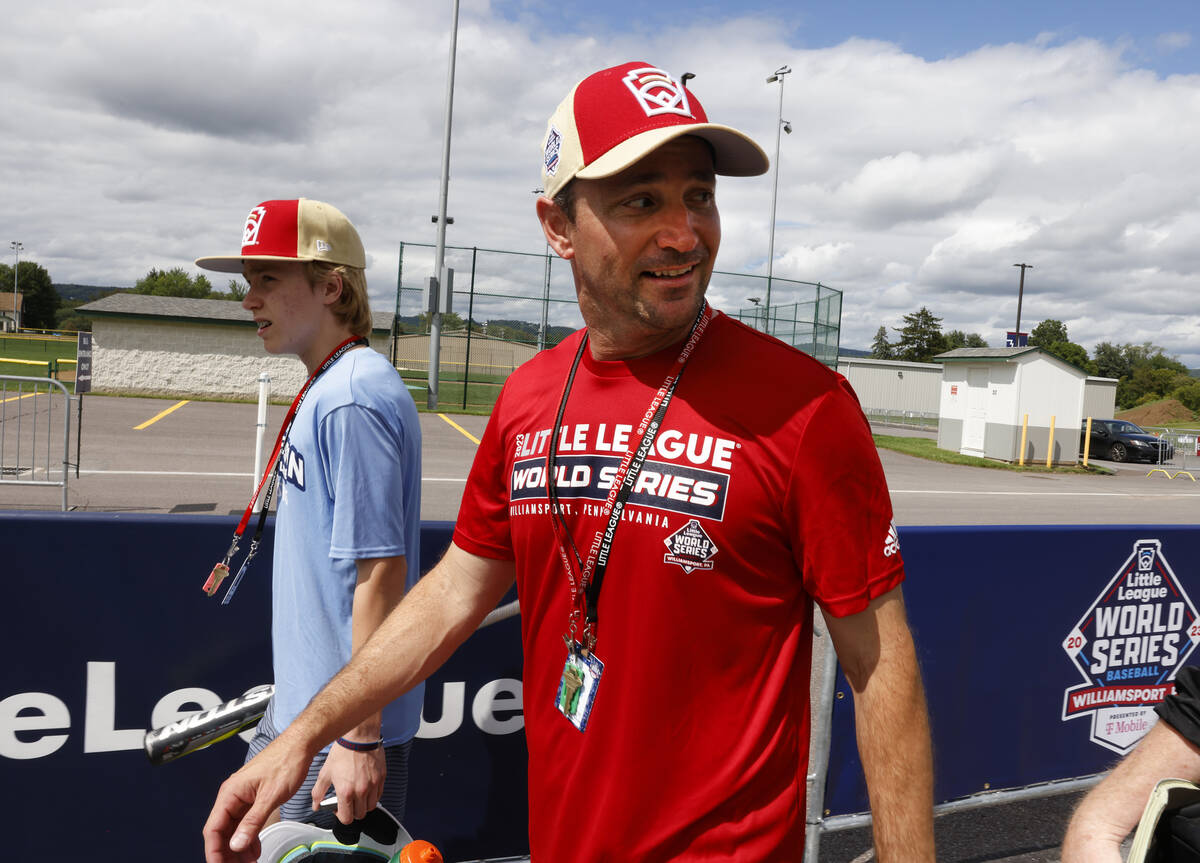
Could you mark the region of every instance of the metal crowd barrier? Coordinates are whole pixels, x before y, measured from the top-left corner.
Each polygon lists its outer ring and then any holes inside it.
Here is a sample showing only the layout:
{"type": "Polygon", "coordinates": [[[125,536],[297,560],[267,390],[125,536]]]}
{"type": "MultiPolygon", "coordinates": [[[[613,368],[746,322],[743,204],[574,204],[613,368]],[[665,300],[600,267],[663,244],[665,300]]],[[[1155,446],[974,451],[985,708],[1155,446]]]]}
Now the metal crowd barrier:
{"type": "Polygon", "coordinates": [[[71,396],[63,384],[52,379],[15,376],[0,376],[0,485],[57,486],[62,488],[62,511],[67,509],[71,396]],[[57,442],[60,438],[62,443],[61,460],[57,454],[57,442]]]}

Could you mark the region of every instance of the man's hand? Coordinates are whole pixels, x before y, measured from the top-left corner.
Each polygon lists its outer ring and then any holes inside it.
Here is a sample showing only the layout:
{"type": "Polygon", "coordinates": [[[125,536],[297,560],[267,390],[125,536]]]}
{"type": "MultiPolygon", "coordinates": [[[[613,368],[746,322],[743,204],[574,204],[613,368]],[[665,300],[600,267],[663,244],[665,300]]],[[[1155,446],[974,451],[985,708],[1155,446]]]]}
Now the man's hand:
{"type": "Polygon", "coordinates": [[[222,784],[213,808],[203,830],[206,863],[253,863],[258,859],[260,848],[258,834],[273,812],[299,789],[306,775],[311,756],[292,746],[281,736],[222,784]]]}
{"type": "Polygon", "coordinates": [[[334,743],[312,789],[313,809],[317,809],[331,786],[338,797],[337,818],[343,825],[362,818],[375,807],[381,797],[386,775],[386,763],[384,749],[380,747],[370,751],[362,752],[352,751],[334,743]]]}

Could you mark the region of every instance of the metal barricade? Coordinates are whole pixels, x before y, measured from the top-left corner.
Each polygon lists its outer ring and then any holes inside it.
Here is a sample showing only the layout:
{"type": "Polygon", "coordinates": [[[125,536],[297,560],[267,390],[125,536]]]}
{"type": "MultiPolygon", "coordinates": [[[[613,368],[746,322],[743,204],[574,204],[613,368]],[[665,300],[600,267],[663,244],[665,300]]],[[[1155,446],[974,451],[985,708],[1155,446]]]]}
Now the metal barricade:
{"type": "Polygon", "coordinates": [[[62,383],[52,379],[14,376],[0,376],[0,484],[62,487],[62,510],[67,511],[71,395],[62,383]],[[61,459],[57,454],[57,440],[61,440],[61,459]]]}

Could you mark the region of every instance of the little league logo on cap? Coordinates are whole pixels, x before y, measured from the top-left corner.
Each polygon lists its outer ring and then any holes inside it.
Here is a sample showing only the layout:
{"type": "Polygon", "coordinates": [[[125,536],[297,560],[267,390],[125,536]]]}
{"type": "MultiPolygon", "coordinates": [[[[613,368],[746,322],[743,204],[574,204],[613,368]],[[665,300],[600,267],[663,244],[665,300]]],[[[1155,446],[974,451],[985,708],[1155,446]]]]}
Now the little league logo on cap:
{"type": "Polygon", "coordinates": [[[710,123],[700,102],[678,80],[665,71],[643,62],[630,62],[594,73],[577,84],[551,117],[543,143],[543,188],[547,197],[552,197],[573,178],[596,179],[619,173],[664,144],[682,135],[697,135],[712,145],[716,174],[747,177],[767,172],[769,163],[764,151],[748,136],[728,126],[710,123]]]}
{"type": "Polygon", "coordinates": [[[357,231],[347,217],[336,208],[326,203],[303,198],[299,199],[265,201],[253,208],[247,216],[243,231],[241,253],[199,258],[194,262],[201,268],[221,272],[242,273],[244,261],[320,261],[363,269],[366,265],[365,252],[357,231]]]}

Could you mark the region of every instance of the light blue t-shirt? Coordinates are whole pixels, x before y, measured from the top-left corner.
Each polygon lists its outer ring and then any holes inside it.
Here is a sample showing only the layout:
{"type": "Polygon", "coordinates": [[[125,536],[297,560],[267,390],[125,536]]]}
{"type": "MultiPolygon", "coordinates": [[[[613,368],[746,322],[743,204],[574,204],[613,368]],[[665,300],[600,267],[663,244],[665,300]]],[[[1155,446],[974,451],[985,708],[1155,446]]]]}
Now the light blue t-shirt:
{"type": "MultiPolygon", "coordinates": [[[[421,437],[416,408],[399,374],[382,355],[368,348],[349,351],[312,384],[300,407],[280,458],[279,497],[274,544],[272,603],[272,637],[275,686],[274,716],[277,730],[284,730],[315,694],[351,658],[353,597],[357,576],[355,560],[403,555],[407,558],[407,587],[411,588],[419,576],[420,489],[421,437]]],[[[386,745],[412,739],[419,725],[423,691],[422,684],[383,710],[383,734],[386,745]]]]}

